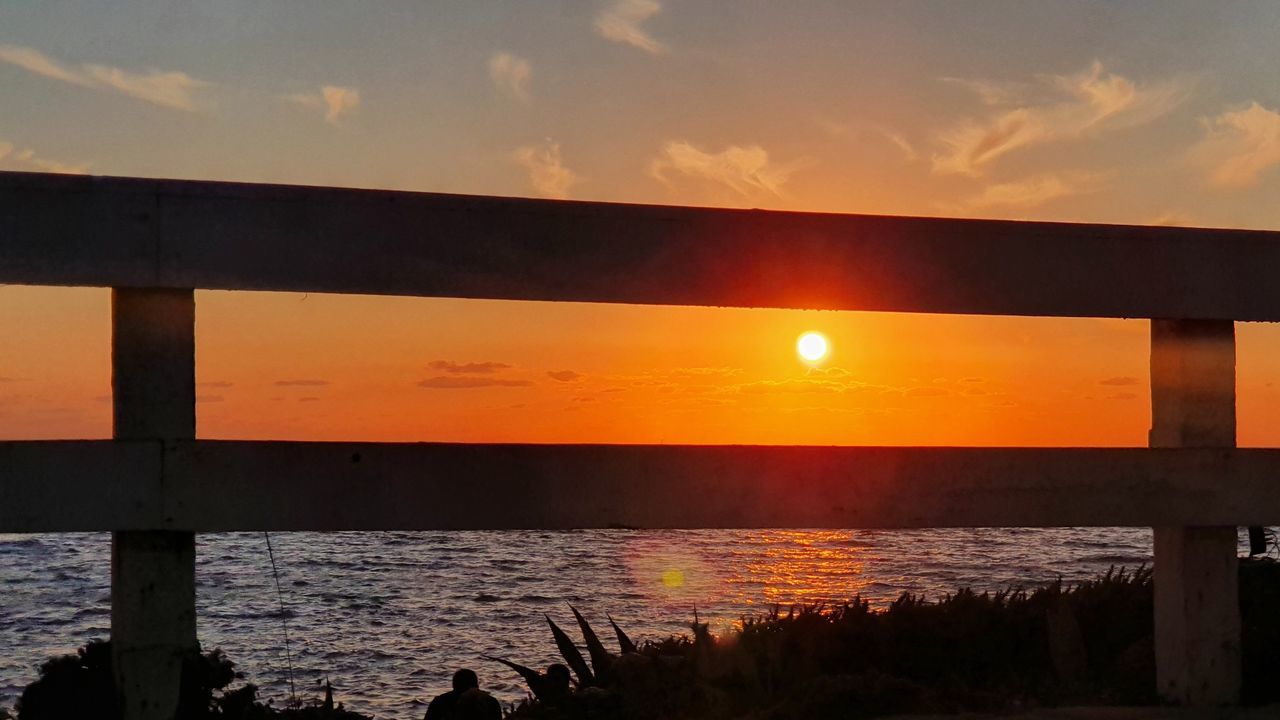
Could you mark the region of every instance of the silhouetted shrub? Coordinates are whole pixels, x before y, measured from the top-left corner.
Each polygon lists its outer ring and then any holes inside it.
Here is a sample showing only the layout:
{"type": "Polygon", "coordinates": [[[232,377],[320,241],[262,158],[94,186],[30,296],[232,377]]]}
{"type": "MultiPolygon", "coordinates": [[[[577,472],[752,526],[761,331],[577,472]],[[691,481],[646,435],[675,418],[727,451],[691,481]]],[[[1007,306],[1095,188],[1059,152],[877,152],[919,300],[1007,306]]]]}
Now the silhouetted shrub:
{"type": "MultiPolygon", "coordinates": [[[[906,593],[882,611],[857,598],[844,606],[777,608],[762,617],[745,619],[739,629],[717,638],[695,619],[691,634],[642,645],[638,653],[611,660],[611,681],[576,692],[553,705],[529,699],[518,706],[511,717],[564,720],[666,718],[690,720],[866,718],[903,713],[1000,712],[1059,705],[1148,705],[1156,703],[1153,640],[1153,587],[1149,568],[1113,571],[1069,588],[1058,583],[1029,592],[1013,590],[978,594],[965,589],[934,602],[906,593]]],[[[1268,560],[1240,562],[1245,703],[1260,704],[1280,701],[1280,652],[1280,565],[1268,560]]]]}
{"type": "MultiPolygon", "coordinates": [[[[18,720],[115,720],[119,718],[114,682],[110,642],[92,641],[74,654],[52,658],[41,666],[38,679],[24,689],[16,708],[18,720]]],[[[248,683],[228,691],[228,686],[244,677],[221,651],[216,649],[206,654],[195,653],[184,663],[177,719],[182,720],[265,720],[279,718],[295,720],[369,720],[364,716],[339,708],[327,709],[317,704],[297,708],[277,709],[257,701],[257,686],[248,683]]]]}

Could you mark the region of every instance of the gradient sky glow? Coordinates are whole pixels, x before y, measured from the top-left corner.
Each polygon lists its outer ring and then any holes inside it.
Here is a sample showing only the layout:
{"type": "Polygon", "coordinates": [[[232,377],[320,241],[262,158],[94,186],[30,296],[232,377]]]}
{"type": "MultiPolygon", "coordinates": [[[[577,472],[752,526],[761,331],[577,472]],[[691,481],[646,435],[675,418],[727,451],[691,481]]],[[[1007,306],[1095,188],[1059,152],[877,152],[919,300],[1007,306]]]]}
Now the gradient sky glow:
{"type": "MultiPolygon", "coordinates": [[[[634,0],[558,2],[46,2],[0,2],[0,169],[289,183],[579,199],[851,212],[1280,229],[1280,2],[717,2],[634,0]]],[[[198,298],[199,423],[205,437],[500,441],[1142,445],[1149,419],[1145,322],[952,317],[199,292],[198,298]],[[796,360],[795,339],[809,329],[829,336],[833,355],[815,371],[796,360]]],[[[107,290],[0,287],[0,437],[102,437],[110,434],[107,290]]],[[[1280,445],[1279,332],[1269,325],[1239,326],[1241,444],[1280,445]]]]}

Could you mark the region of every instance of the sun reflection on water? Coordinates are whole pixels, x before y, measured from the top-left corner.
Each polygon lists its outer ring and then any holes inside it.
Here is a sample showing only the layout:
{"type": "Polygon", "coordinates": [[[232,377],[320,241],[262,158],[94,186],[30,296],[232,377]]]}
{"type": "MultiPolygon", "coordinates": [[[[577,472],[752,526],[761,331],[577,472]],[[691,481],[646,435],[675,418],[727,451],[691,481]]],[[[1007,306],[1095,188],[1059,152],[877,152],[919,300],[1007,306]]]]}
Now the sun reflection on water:
{"type": "MultiPolygon", "coordinates": [[[[871,540],[859,537],[856,531],[766,530],[742,533],[743,547],[706,549],[694,544],[678,546],[641,535],[628,540],[625,561],[635,587],[645,595],[645,601],[693,616],[695,609],[732,604],[757,608],[763,613],[773,606],[837,604],[851,600],[870,583],[863,577],[871,540]]],[[[715,624],[729,626],[734,622],[724,618],[715,624]]]]}

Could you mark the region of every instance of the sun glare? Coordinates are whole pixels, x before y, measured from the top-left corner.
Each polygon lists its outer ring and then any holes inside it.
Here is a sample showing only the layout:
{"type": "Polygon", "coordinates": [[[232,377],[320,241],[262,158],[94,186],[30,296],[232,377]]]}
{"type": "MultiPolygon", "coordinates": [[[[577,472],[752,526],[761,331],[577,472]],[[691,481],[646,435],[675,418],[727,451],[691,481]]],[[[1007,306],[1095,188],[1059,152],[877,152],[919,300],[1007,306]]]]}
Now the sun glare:
{"type": "Polygon", "coordinates": [[[829,352],[828,340],[822,334],[815,332],[806,332],[800,336],[797,342],[797,353],[806,361],[812,363],[822,360],[829,352]]]}

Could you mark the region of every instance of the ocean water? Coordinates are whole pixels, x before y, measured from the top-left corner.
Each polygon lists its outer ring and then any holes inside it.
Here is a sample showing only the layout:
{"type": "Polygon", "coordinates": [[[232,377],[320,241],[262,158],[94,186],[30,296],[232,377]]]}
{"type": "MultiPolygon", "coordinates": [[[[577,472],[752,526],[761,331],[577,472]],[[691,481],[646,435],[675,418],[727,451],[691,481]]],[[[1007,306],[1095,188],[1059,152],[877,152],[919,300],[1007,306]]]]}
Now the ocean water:
{"type": "MultiPolygon", "coordinates": [[[[447,688],[452,670],[466,665],[479,671],[482,685],[507,702],[525,695],[517,675],[480,655],[496,655],[538,668],[557,659],[544,613],[576,637],[577,631],[567,602],[579,608],[606,641],[612,636],[605,617],[607,612],[637,641],[686,632],[695,612],[719,631],[775,605],[845,602],[856,594],[882,605],[906,591],[936,596],[966,586],[981,591],[1087,579],[1114,566],[1134,567],[1151,561],[1151,533],[1146,529],[981,529],[906,531],[771,530],[767,531],[577,531],[285,533],[271,535],[286,612],[282,616],[264,535],[256,532],[198,536],[198,632],[205,649],[221,648],[269,698],[282,705],[289,696],[284,630],[287,621],[295,682],[300,696],[319,698],[318,682],[328,676],[346,706],[384,718],[422,718],[427,700],[447,688]]],[[[45,658],[109,635],[109,536],[102,534],[0,535],[0,708],[11,707],[45,658]]]]}

